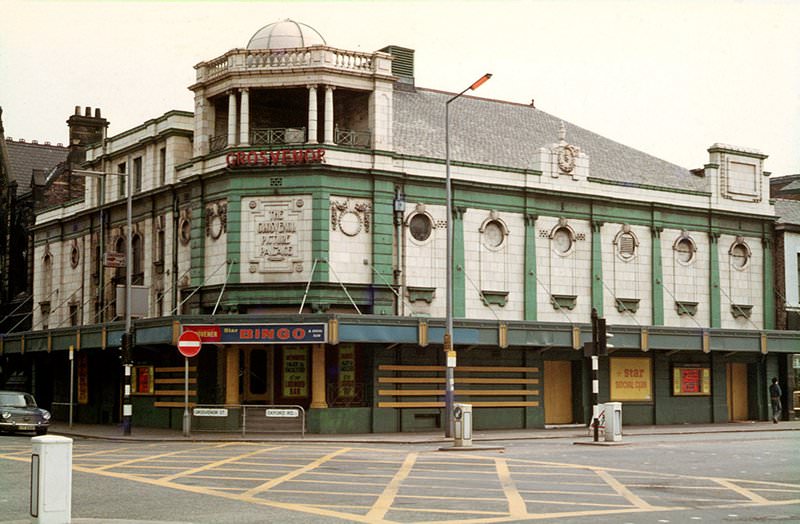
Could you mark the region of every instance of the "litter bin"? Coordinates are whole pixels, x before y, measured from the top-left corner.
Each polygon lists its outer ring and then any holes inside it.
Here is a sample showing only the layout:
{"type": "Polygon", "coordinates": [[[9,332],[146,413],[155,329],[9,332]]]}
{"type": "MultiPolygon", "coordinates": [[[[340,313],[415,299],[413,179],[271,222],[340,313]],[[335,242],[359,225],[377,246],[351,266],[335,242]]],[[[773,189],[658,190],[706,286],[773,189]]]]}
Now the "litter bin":
{"type": "Polygon", "coordinates": [[[610,402],[604,404],[605,426],[605,441],[622,441],[622,403],[618,402],[610,402]]]}
{"type": "Polygon", "coordinates": [[[37,524],[70,522],[71,516],[72,448],[73,439],[57,436],[40,436],[32,438],[31,485],[30,513],[37,524]]]}
{"type": "Polygon", "coordinates": [[[455,403],[453,409],[453,415],[454,419],[453,424],[454,447],[472,446],[472,404],[467,404],[455,403]]]}

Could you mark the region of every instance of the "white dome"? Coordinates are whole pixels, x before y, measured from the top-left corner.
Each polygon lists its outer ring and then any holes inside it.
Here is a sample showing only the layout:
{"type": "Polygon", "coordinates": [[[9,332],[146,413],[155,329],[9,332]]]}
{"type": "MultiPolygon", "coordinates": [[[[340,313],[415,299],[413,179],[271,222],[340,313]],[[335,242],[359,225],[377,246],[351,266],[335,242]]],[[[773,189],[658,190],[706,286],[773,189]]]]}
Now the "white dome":
{"type": "Polygon", "coordinates": [[[313,28],[305,24],[299,23],[289,19],[282,21],[273,23],[263,27],[255,33],[248,43],[247,50],[262,49],[277,49],[307,47],[319,45],[326,45],[325,39],[313,28]]]}

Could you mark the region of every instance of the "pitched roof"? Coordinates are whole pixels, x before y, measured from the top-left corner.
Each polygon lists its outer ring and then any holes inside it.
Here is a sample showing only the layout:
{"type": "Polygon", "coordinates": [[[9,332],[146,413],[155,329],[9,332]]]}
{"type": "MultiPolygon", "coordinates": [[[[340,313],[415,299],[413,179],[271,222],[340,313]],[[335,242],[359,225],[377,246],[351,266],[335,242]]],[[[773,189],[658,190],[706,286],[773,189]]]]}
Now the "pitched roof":
{"type": "Polygon", "coordinates": [[[69,150],[64,146],[17,141],[7,138],[5,143],[8,154],[8,162],[10,169],[10,179],[16,181],[18,185],[17,194],[21,195],[30,191],[34,170],[48,172],[60,163],[66,161],[69,150]]]}
{"type": "MultiPolygon", "coordinates": [[[[451,160],[531,170],[539,149],[557,143],[562,120],[541,110],[524,105],[465,96],[450,106],[450,124],[451,160]]],[[[708,191],[708,180],[694,175],[687,169],[626,146],[565,121],[567,142],[578,147],[589,156],[590,176],[623,183],[642,184],[658,187],[702,191],[708,191]]],[[[445,158],[445,103],[454,94],[417,88],[416,92],[395,90],[393,102],[394,120],[393,130],[395,149],[397,153],[434,158],[445,158]]]]}
{"type": "Polygon", "coordinates": [[[776,223],[781,224],[789,224],[800,225],[800,200],[784,199],[775,199],[775,214],[778,218],[776,223]]]}

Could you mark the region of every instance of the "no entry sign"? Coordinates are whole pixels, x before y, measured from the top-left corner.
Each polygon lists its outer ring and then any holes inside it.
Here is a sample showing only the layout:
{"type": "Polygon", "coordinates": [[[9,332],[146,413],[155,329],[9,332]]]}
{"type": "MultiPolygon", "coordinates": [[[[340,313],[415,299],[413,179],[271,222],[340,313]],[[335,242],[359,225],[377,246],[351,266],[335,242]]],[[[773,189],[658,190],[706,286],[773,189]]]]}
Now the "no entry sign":
{"type": "Polygon", "coordinates": [[[177,346],[180,353],[187,358],[196,356],[199,352],[202,344],[200,336],[196,333],[192,331],[185,331],[179,337],[177,346]]]}

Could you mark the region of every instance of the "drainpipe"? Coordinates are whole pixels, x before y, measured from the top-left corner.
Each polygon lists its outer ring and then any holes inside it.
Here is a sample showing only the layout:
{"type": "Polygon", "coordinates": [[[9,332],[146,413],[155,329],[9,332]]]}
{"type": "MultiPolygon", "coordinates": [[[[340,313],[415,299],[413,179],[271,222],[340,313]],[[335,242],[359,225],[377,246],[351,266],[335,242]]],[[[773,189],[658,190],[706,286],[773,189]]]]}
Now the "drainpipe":
{"type": "Polygon", "coordinates": [[[178,303],[178,245],[179,241],[178,236],[179,208],[176,188],[173,183],[172,190],[173,207],[172,220],[172,265],[171,306],[170,310],[175,312],[178,316],[181,312],[177,309],[178,303]]]}
{"type": "Polygon", "coordinates": [[[394,285],[399,291],[395,311],[398,316],[405,316],[404,298],[405,294],[403,268],[404,253],[403,250],[403,222],[406,202],[401,187],[397,186],[395,190],[394,205],[394,213],[395,235],[397,258],[394,273],[394,285]]]}

